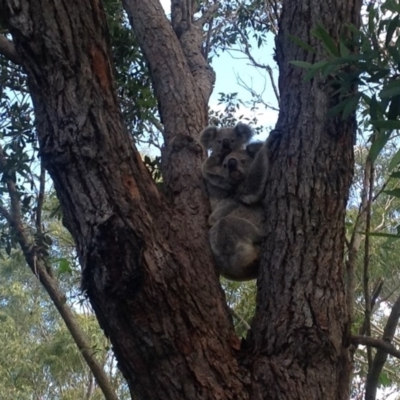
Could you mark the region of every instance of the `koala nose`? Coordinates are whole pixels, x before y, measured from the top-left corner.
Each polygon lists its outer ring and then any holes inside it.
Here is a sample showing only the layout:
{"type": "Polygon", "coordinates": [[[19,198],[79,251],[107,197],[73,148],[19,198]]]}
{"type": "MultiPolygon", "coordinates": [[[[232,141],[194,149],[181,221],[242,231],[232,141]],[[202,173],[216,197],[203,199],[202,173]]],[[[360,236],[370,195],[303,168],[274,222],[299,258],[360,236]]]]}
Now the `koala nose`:
{"type": "Polygon", "coordinates": [[[228,169],[230,171],[236,171],[237,169],[237,160],[234,158],[230,158],[227,163],[228,169]]]}
{"type": "Polygon", "coordinates": [[[222,146],[225,150],[226,149],[230,148],[230,140],[228,138],[224,138],[222,141],[222,146]]]}

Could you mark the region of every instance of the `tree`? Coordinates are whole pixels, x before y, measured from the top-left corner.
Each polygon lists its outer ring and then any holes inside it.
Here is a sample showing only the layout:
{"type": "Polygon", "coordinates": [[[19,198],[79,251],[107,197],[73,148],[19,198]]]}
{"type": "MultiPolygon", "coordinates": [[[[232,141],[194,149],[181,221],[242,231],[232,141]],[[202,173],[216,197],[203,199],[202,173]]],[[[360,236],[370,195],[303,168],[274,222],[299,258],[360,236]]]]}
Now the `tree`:
{"type": "MultiPolygon", "coordinates": [[[[51,300],[35,276],[24,266],[25,262],[21,250],[12,252],[12,257],[6,261],[1,253],[0,272],[2,286],[0,298],[1,305],[0,318],[2,327],[0,333],[2,345],[0,351],[0,398],[5,400],[22,399],[32,399],[32,394],[39,399],[85,399],[90,400],[105,399],[101,389],[94,384],[94,378],[56,308],[52,307],[51,300]]],[[[82,312],[81,306],[78,320],[80,326],[88,335],[95,344],[96,356],[112,376],[114,388],[118,388],[118,400],[130,398],[127,388],[121,383],[122,377],[117,371],[114,358],[110,352],[105,351],[107,342],[98,326],[93,314],[82,312]]]]}
{"type": "MultiPolygon", "coordinates": [[[[171,0],[171,22],[166,18],[158,0],[123,0],[124,6],[139,44],[148,63],[163,125],[164,143],[162,158],[163,192],[157,189],[124,127],[116,96],[107,30],[102,4],[96,1],[68,2],[22,0],[18,3],[0,0],[0,9],[14,41],[2,46],[4,54],[21,64],[26,73],[34,107],[41,159],[51,176],[61,204],[65,224],[74,238],[82,269],[82,282],[100,323],[110,340],[133,397],[150,399],[251,398],[305,398],[344,399],[348,397],[351,370],[350,343],[350,322],[345,295],[343,272],[344,218],[353,166],[354,118],[330,118],[326,112],[340,100],[320,76],[305,83],[303,70],[290,65],[291,60],[319,61],[323,47],[309,32],[320,23],[337,42],[347,23],[358,25],[361,1],[336,0],[334,4],[316,0],[283,1],[277,44],[281,110],[277,126],[282,139],[273,147],[268,191],[265,199],[266,237],[258,282],[257,307],[248,338],[241,343],[235,333],[208,247],[206,217],[209,211],[200,171],[203,154],[196,139],[207,121],[207,104],[215,78],[202,45],[202,26],[207,23],[219,4],[211,2],[195,20],[196,2],[171,0]],[[290,39],[292,34],[319,50],[315,55],[309,54],[290,39]]],[[[30,247],[24,253],[35,260],[43,255],[30,247]]],[[[19,212],[12,202],[11,212],[19,212]]]]}

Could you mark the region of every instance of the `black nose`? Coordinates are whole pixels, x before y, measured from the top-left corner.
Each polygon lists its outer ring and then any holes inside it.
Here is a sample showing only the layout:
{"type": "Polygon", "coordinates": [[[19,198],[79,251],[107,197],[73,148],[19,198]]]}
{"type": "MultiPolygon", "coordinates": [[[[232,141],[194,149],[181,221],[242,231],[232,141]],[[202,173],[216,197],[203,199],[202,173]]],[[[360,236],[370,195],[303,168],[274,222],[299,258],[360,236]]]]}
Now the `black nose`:
{"type": "Polygon", "coordinates": [[[237,160],[234,158],[230,158],[227,163],[228,169],[230,171],[236,171],[237,169],[237,160]]]}
{"type": "Polygon", "coordinates": [[[225,137],[222,141],[222,146],[225,150],[226,149],[230,148],[230,140],[226,138],[225,137]]]}

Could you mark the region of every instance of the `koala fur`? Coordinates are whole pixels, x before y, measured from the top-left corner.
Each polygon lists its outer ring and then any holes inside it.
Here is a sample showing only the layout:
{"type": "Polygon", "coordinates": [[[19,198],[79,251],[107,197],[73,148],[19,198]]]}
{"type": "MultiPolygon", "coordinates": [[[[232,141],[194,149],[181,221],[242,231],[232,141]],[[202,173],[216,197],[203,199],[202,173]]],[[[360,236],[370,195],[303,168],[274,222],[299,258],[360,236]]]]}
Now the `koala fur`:
{"type": "MultiPolygon", "coordinates": [[[[209,237],[211,248],[219,271],[225,278],[238,281],[243,281],[257,278],[262,236],[262,210],[261,205],[247,205],[232,197],[220,199],[209,219],[210,226],[209,237]]],[[[229,153],[225,158],[222,164],[223,173],[222,177],[236,189],[234,190],[240,192],[254,161],[248,150],[242,149],[229,153]]]]}
{"type": "Polygon", "coordinates": [[[200,142],[206,152],[211,149],[211,154],[222,156],[221,163],[226,155],[232,151],[235,151],[243,148],[250,140],[254,134],[254,132],[250,126],[239,122],[234,128],[219,128],[215,126],[210,126],[204,129],[200,135],[200,142]]]}
{"type": "Polygon", "coordinates": [[[234,189],[234,183],[225,179],[222,164],[226,155],[233,151],[244,149],[246,145],[252,137],[254,133],[250,126],[239,122],[234,128],[218,128],[214,126],[207,127],[200,135],[200,142],[206,152],[210,151],[210,154],[203,164],[202,169],[202,173],[205,180],[210,199],[211,209],[214,210],[219,200],[232,196],[234,189]]]}
{"type": "Polygon", "coordinates": [[[245,182],[243,183],[238,197],[241,202],[250,205],[259,203],[264,196],[269,170],[269,156],[271,147],[275,145],[280,140],[281,136],[280,131],[276,130],[272,130],[270,135],[264,143],[261,142],[251,143],[247,146],[247,151],[250,153],[255,152],[254,160],[247,174],[245,182]]]}

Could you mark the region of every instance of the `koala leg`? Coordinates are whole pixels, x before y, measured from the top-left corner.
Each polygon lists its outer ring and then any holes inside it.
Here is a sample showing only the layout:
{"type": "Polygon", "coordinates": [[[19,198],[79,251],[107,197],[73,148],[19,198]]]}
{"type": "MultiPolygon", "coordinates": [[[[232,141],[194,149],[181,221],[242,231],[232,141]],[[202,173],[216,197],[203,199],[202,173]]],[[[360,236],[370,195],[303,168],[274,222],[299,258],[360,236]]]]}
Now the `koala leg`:
{"type": "Polygon", "coordinates": [[[257,278],[260,254],[260,248],[262,237],[259,229],[254,225],[248,221],[240,218],[227,216],[221,219],[210,229],[209,236],[211,248],[218,268],[221,275],[228,279],[238,281],[244,281],[257,278]]]}
{"type": "Polygon", "coordinates": [[[224,199],[220,200],[216,207],[214,208],[212,213],[209,217],[208,222],[210,226],[212,226],[219,220],[227,216],[236,209],[242,205],[237,201],[233,199],[229,198],[228,199],[224,199]]]}

